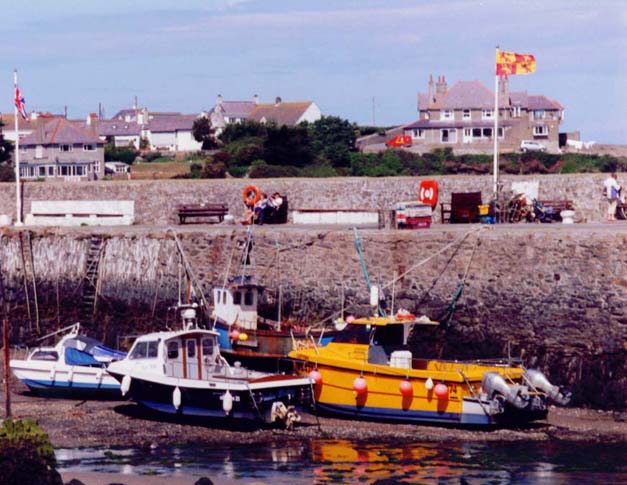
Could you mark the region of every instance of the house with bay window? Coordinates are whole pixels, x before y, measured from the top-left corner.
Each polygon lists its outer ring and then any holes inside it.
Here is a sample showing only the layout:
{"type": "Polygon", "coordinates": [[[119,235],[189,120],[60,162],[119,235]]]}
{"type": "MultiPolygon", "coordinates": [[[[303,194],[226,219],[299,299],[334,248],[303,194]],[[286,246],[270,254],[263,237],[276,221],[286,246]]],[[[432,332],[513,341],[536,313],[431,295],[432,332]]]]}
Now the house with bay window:
{"type": "Polygon", "coordinates": [[[48,179],[72,181],[87,180],[93,180],[101,177],[104,173],[104,141],[96,134],[94,130],[63,118],[56,118],[52,120],[39,118],[32,133],[20,139],[20,176],[24,179],[48,179]]]}
{"type": "MultiPolygon", "coordinates": [[[[432,75],[429,80],[427,93],[418,93],[417,104],[419,119],[403,127],[404,134],[412,137],[413,145],[428,150],[445,147],[480,152],[491,152],[494,142],[495,93],[479,81],[458,81],[449,89],[444,76],[439,76],[435,84],[432,75]]],[[[504,150],[518,150],[522,140],[536,140],[546,147],[548,151],[557,151],[559,147],[559,127],[564,118],[564,109],[561,104],[543,95],[531,95],[526,92],[510,92],[508,77],[500,77],[498,87],[499,112],[498,129],[499,147],[504,150]]]]}

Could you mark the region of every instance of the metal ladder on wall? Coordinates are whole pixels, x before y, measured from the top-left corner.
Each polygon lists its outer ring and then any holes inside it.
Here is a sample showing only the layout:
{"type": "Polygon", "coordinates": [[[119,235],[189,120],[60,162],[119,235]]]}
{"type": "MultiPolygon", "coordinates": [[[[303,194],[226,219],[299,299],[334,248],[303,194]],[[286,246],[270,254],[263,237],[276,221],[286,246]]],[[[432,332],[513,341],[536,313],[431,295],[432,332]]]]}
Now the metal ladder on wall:
{"type": "Polygon", "coordinates": [[[79,319],[81,323],[88,324],[93,323],[93,318],[96,311],[98,296],[100,292],[100,264],[104,254],[105,245],[102,236],[92,235],[86,261],[86,267],[82,282],[82,293],[81,302],[79,310],[79,319]]]}
{"type": "Polygon", "coordinates": [[[40,323],[38,297],[33,255],[31,231],[18,231],[18,237],[20,252],[25,300],[29,324],[28,332],[33,333],[33,310],[35,319],[35,330],[38,335],[40,334],[40,323]],[[35,307],[31,308],[31,301],[35,307]]]}

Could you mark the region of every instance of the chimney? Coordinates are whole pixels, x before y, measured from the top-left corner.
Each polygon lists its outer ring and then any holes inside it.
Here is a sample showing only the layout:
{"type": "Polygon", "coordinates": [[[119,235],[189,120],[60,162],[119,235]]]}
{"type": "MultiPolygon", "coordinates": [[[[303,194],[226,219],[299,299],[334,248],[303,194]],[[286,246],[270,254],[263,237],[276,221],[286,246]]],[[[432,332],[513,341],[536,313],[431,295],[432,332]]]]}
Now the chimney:
{"type": "Polygon", "coordinates": [[[96,133],[97,120],[97,116],[96,113],[90,113],[87,117],[86,123],[87,127],[88,130],[93,133],[96,133]]]}
{"type": "Polygon", "coordinates": [[[444,74],[443,76],[438,76],[438,80],[436,84],[436,97],[438,97],[446,95],[447,89],[447,85],[444,74]]]}
{"type": "Polygon", "coordinates": [[[45,120],[44,118],[40,118],[36,119],[36,123],[37,144],[43,144],[45,140],[45,132],[44,128],[45,120]]]}
{"type": "Polygon", "coordinates": [[[499,105],[503,107],[509,106],[509,83],[508,76],[499,76],[498,80],[499,98],[499,105]]]}
{"type": "Polygon", "coordinates": [[[253,97],[253,103],[256,105],[260,104],[259,103],[259,98],[257,94],[256,93],[253,97]]]}
{"type": "Polygon", "coordinates": [[[430,104],[433,102],[434,94],[433,88],[434,86],[433,77],[431,73],[429,77],[428,88],[428,104],[430,104]]]}
{"type": "Polygon", "coordinates": [[[282,102],[282,98],[277,96],[275,100],[275,106],[278,107],[282,102]]]}
{"type": "Polygon", "coordinates": [[[216,99],[216,105],[221,106],[223,102],[223,98],[221,94],[219,94],[216,99]]]}

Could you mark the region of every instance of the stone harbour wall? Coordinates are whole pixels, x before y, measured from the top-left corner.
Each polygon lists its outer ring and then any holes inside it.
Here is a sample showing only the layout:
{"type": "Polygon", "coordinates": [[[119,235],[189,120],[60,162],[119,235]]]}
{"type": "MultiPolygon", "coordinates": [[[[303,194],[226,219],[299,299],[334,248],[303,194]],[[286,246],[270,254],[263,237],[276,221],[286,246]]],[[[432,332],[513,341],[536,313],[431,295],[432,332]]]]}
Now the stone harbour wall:
{"type": "MultiPolygon", "coordinates": [[[[480,226],[444,226],[418,231],[364,230],[359,233],[371,281],[388,284],[396,273],[401,278],[384,290],[388,305],[440,319],[462,281],[466,283],[452,319],[436,329],[416,329],[411,342],[414,354],[455,359],[521,356],[525,365],[545,371],[554,383],[571,387],[577,403],[622,410],[627,404],[627,251],[627,226],[607,224],[552,225],[480,226]]],[[[254,229],[253,262],[256,275],[267,288],[263,310],[274,316],[280,287],[283,314],[315,322],[338,314],[342,306],[358,315],[368,312],[368,296],[352,231],[261,227],[254,229]]],[[[95,319],[89,331],[115,345],[115,337],[164,327],[166,311],[187,288],[173,232],[153,228],[95,229],[106,243],[99,278],[100,292],[95,319]]],[[[41,230],[30,233],[42,332],[75,321],[92,228],[41,230]]],[[[215,226],[203,229],[185,226],[176,233],[198,291],[211,300],[211,288],[239,271],[246,230],[240,227],[215,226]]],[[[18,233],[5,228],[0,245],[0,266],[11,301],[14,344],[23,339],[32,323],[25,314],[25,294],[31,283],[25,285],[18,233]]]]}
{"type": "MultiPolygon", "coordinates": [[[[243,212],[242,191],[249,183],[253,183],[268,194],[278,191],[288,195],[290,209],[358,209],[381,210],[392,209],[397,201],[416,200],[420,181],[427,178],[438,180],[441,201],[449,202],[451,192],[464,192],[481,191],[485,202],[492,196],[492,176],[454,175],[455,176],[370,178],[362,177],[312,179],[302,178],[271,179],[169,180],[103,181],[84,183],[42,182],[24,182],[23,197],[23,215],[29,213],[32,200],[135,200],[136,223],[163,225],[177,223],[176,204],[197,203],[202,201],[226,203],[231,214],[240,219],[243,212]]],[[[501,181],[506,191],[514,181],[539,181],[539,198],[547,200],[573,199],[577,212],[577,217],[587,221],[601,220],[604,215],[605,201],[602,196],[602,183],[608,174],[538,175],[516,175],[502,174],[501,181]]],[[[15,185],[8,183],[0,183],[0,214],[15,215],[15,185]]],[[[627,174],[619,174],[619,180],[627,180],[627,174]]],[[[438,210],[436,220],[440,218],[438,210]]]]}

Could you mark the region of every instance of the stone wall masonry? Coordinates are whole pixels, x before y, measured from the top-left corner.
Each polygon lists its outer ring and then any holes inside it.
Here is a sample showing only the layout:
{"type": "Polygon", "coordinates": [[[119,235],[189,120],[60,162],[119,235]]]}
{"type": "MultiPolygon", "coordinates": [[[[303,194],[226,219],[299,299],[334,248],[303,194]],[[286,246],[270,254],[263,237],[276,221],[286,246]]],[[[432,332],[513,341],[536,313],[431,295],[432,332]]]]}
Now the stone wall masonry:
{"type": "MultiPolygon", "coordinates": [[[[274,179],[166,180],[104,181],[77,183],[51,182],[28,182],[24,184],[24,215],[30,212],[31,200],[135,200],[136,223],[142,225],[162,225],[178,223],[175,205],[203,201],[227,203],[231,212],[238,220],[243,214],[242,191],[249,183],[253,183],[268,194],[278,191],[288,195],[290,209],[392,209],[397,201],[416,200],[420,181],[427,178],[437,180],[440,188],[440,201],[449,202],[451,192],[482,191],[484,201],[488,202],[492,192],[492,176],[456,175],[454,176],[366,178],[359,177],[314,179],[303,178],[285,179],[274,179]]],[[[578,216],[589,222],[603,219],[605,202],[602,196],[602,183],[608,174],[538,175],[515,175],[503,174],[501,180],[507,190],[513,181],[539,180],[539,199],[570,199],[574,201],[578,216]]],[[[0,183],[0,213],[15,215],[15,184],[0,183]]],[[[619,180],[627,180],[627,174],[619,174],[619,180]]],[[[439,221],[439,210],[435,218],[439,221]]]]}
{"type": "MultiPolygon", "coordinates": [[[[468,271],[463,293],[450,324],[434,330],[417,330],[411,343],[416,354],[449,358],[476,358],[508,355],[523,357],[524,364],[547,371],[553,381],[573,387],[578,403],[616,409],[625,409],[627,394],[627,265],[627,226],[606,224],[481,226],[441,226],[437,229],[413,231],[369,230],[359,231],[371,281],[387,283],[395,272],[403,277],[394,285],[394,307],[438,318],[448,306],[464,274],[468,271]]],[[[339,311],[342,300],[348,309],[360,315],[368,311],[368,295],[351,231],[260,227],[254,230],[254,253],[255,273],[270,290],[282,287],[284,315],[291,313],[314,322],[339,311]]],[[[106,239],[105,256],[100,278],[102,295],[94,331],[106,323],[108,337],[163,327],[162,311],[176,301],[179,290],[179,256],[172,233],[153,228],[96,229],[106,239]]],[[[60,285],[61,323],[72,317],[68,309],[77,302],[77,287],[83,274],[92,228],[41,230],[32,233],[33,252],[44,325],[55,326],[55,291],[60,285]]],[[[187,226],[176,233],[202,292],[210,298],[212,286],[223,283],[227,267],[230,275],[237,274],[246,232],[242,227],[214,226],[210,228],[187,226]]],[[[4,279],[15,295],[13,326],[26,325],[23,309],[24,292],[17,232],[6,228],[0,244],[0,265],[4,279]]],[[[277,291],[267,291],[268,311],[276,312],[277,291]]],[[[388,304],[392,303],[392,286],[385,288],[388,304]]]]}

